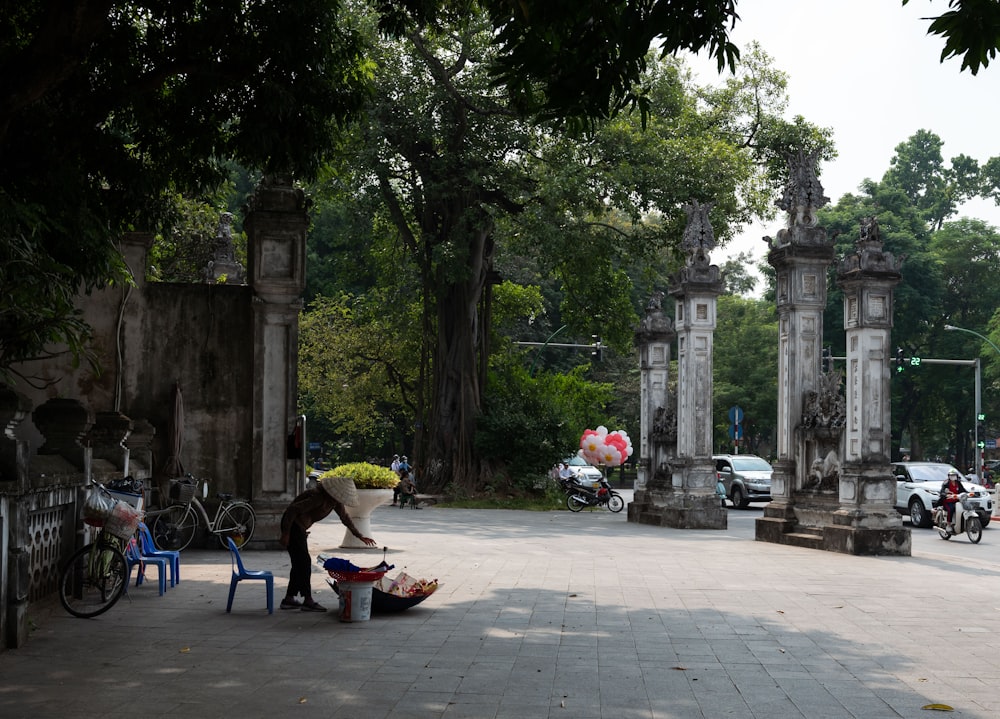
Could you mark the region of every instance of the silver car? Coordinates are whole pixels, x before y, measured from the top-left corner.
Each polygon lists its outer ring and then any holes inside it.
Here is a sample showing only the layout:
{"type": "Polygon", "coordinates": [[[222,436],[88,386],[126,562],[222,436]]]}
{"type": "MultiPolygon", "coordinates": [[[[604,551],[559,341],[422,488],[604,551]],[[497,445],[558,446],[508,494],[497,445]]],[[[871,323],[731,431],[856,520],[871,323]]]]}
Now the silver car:
{"type": "Polygon", "coordinates": [[[762,458],[754,455],[712,455],[716,464],[717,478],[723,482],[727,496],[736,508],[746,508],[750,502],[768,502],[772,500],[771,491],[771,482],[773,470],[770,464],[762,458]]]}

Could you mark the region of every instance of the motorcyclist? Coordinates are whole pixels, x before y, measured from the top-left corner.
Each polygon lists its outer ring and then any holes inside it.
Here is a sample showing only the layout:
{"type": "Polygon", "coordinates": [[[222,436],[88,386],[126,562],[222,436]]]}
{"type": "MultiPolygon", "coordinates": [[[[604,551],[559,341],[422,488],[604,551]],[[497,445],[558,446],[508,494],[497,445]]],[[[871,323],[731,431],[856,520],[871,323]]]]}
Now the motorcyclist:
{"type": "Polygon", "coordinates": [[[959,500],[959,495],[967,491],[960,480],[960,476],[957,470],[951,469],[948,473],[946,481],[942,485],[939,493],[941,504],[945,507],[947,514],[947,522],[953,526],[955,507],[959,500]]]}

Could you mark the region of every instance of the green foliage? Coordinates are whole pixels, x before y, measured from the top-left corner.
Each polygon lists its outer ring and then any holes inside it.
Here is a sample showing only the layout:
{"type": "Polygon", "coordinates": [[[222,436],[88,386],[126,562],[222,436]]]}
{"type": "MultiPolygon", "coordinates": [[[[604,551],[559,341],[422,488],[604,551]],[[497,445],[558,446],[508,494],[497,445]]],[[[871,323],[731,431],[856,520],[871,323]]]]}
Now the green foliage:
{"type": "Polygon", "coordinates": [[[613,422],[604,409],[613,396],[612,385],[589,382],[583,378],[585,366],[566,374],[539,373],[532,378],[516,355],[495,357],[490,373],[483,413],[477,424],[476,446],[480,457],[505,468],[505,472],[522,484],[530,485],[556,463],[576,449],[584,429],[613,422]]]}
{"type": "Polygon", "coordinates": [[[216,1],[198,3],[66,3],[55,13],[47,2],[5,3],[0,6],[0,60],[5,79],[0,87],[0,153],[5,168],[0,183],[0,244],[28,243],[5,251],[32,260],[20,279],[5,284],[0,306],[4,321],[0,366],[46,353],[63,341],[79,357],[87,336],[66,298],[130,278],[116,243],[128,231],[160,231],[167,237],[176,194],[199,196],[228,177],[228,157],[252,167],[309,176],[332,151],[335,126],[358,109],[370,86],[361,38],[333,0],[310,0],[289,4],[216,1]],[[44,303],[33,315],[18,307],[44,303]]]}
{"type": "MultiPolygon", "coordinates": [[[[949,5],[952,9],[932,19],[927,33],[939,35],[945,39],[945,44],[940,56],[941,62],[953,56],[962,56],[961,70],[969,69],[972,74],[976,75],[981,67],[987,67],[1000,48],[1000,6],[992,0],[949,0],[949,5]]],[[[908,4],[909,0],[902,0],[903,5],[908,4]]]]}
{"type": "Polygon", "coordinates": [[[358,489],[392,489],[399,481],[399,477],[391,469],[364,462],[357,462],[340,465],[323,473],[319,478],[336,477],[346,477],[352,480],[358,489]]]}
{"type": "MultiPolygon", "coordinates": [[[[412,424],[414,395],[417,379],[416,340],[410,327],[419,326],[413,319],[420,309],[410,299],[400,296],[399,288],[373,288],[364,296],[316,297],[300,318],[299,347],[299,407],[311,418],[322,417],[340,437],[357,437],[362,451],[374,452],[393,445],[393,440],[412,424]]],[[[312,433],[318,441],[330,441],[335,437],[312,433]]]]}
{"type": "MultiPolygon", "coordinates": [[[[215,206],[206,202],[186,198],[178,194],[174,197],[176,215],[168,231],[158,234],[155,238],[148,257],[147,280],[170,282],[204,282],[203,272],[217,248],[221,211],[215,206]]],[[[245,234],[232,232],[234,257],[245,268],[247,264],[245,234]]]]}
{"type": "Polygon", "coordinates": [[[717,326],[713,351],[713,415],[715,419],[715,445],[720,448],[732,446],[728,436],[728,410],[735,405],[744,409],[744,432],[753,452],[758,452],[762,444],[773,439],[772,430],[777,421],[777,382],[778,321],[774,303],[766,300],[727,295],[718,297],[717,314],[717,326]]]}

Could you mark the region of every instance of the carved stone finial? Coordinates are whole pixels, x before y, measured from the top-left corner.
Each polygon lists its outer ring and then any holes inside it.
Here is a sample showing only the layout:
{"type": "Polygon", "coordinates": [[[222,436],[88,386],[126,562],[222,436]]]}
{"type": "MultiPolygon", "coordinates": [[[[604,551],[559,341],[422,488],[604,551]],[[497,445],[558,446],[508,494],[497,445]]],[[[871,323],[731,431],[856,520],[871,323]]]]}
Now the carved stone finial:
{"type": "Polygon", "coordinates": [[[842,279],[860,273],[867,276],[898,277],[903,258],[898,259],[891,253],[883,251],[883,243],[877,218],[873,216],[863,218],[860,222],[859,238],[855,243],[855,252],[846,256],[842,259],[838,273],[838,277],[842,279]]]}
{"type": "Polygon", "coordinates": [[[220,214],[213,257],[202,271],[203,279],[207,282],[213,284],[221,282],[228,284],[245,284],[245,268],[236,261],[231,225],[233,218],[233,213],[224,212],[220,214]]]}
{"type": "Polygon", "coordinates": [[[697,255],[702,256],[715,248],[714,232],[710,222],[708,214],[714,204],[714,202],[700,203],[695,199],[683,206],[688,218],[686,227],[682,236],[681,247],[691,256],[697,255]]]}
{"type": "Polygon", "coordinates": [[[789,169],[789,178],[782,198],[776,202],[777,206],[789,214],[788,227],[798,224],[812,226],[816,224],[815,212],[831,200],[823,194],[823,189],[817,174],[818,151],[807,153],[801,149],[795,154],[787,153],[786,158],[789,169]]]}

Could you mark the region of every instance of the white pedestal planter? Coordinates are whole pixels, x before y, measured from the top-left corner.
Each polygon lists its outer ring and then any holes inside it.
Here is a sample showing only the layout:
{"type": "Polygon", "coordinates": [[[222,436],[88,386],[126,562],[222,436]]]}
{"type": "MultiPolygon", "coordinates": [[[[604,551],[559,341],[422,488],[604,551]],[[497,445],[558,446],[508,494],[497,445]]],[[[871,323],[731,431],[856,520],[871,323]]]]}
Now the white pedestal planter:
{"type": "MultiPolygon", "coordinates": [[[[390,503],[393,493],[391,489],[358,489],[359,505],[352,507],[347,507],[348,513],[358,530],[363,536],[372,537],[370,516],[373,510],[380,505],[390,503]]],[[[356,537],[347,529],[340,547],[345,548],[366,548],[365,544],[356,537]]]]}

